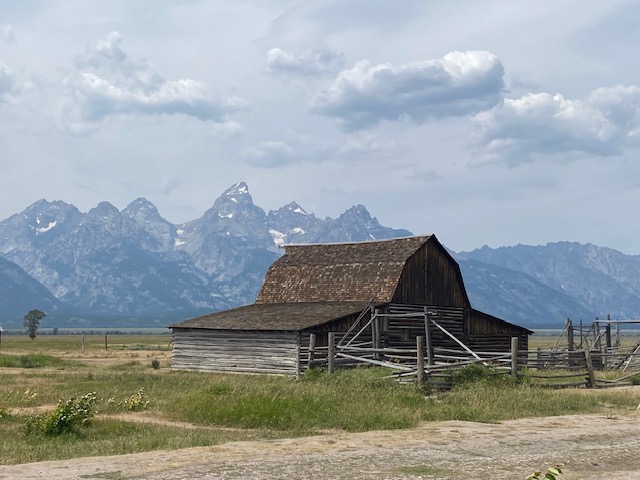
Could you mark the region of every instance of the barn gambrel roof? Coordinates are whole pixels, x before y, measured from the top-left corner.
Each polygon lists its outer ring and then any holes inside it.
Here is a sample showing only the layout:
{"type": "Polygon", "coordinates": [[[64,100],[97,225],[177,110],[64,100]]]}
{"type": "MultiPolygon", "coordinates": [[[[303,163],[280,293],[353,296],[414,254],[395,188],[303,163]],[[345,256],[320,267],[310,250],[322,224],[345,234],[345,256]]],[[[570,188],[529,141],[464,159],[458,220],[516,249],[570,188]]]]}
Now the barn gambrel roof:
{"type": "Polygon", "coordinates": [[[405,238],[370,242],[328,244],[296,245],[285,246],[285,255],[272,264],[266,276],[261,290],[256,301],[257,304],[311,302],[367,302],[371,300],[381,303],[386,303],[392,300],[406,262],[432,236],[418,236],[405,238]]]}

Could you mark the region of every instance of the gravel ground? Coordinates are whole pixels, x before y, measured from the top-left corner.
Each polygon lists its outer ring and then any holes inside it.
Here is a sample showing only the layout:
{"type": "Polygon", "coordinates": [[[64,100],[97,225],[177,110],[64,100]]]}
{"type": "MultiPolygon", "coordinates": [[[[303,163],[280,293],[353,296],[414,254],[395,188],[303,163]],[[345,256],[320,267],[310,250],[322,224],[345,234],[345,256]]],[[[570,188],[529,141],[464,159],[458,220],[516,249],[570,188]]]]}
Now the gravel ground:
{"type": "Polygon", "coordinates": [[[582,415],[523,419],[495,424],[483,424],[455,421],[426,423],[415,429],[358,433],[331,433],[305,438],[236,442],[216,446],[116,456],[85,458],[0,467],[0,479],[44,479],[57,480],[88,479],[147,479],[151,480],[206,479],[312,479],[316,480],[353,479],[523,479],[534,470],[561,463],[564,473],[562,480],[588,479],[635,480],[640,479],[640,417],[636,412],[622,415],[582,415]]]}

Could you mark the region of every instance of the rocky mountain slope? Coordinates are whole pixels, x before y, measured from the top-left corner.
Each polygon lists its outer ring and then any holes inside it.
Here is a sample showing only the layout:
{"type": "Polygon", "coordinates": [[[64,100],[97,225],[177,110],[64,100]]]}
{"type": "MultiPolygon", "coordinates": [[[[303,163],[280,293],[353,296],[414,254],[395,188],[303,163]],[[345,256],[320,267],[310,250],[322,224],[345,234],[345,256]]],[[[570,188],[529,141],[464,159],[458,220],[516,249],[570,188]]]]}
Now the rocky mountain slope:
{"type": "Polygon", "coordinates": [[[550,243],[545,246],[528,246],[522,245],[493,249],[486,247],[459,255],[463,258],[470,259],[526,273],[541,283],[556,291],[566,293],[594,314],[584,319],[592,320],[596,315],[603,319],[608,313],[618,319],[640,319],[640,257],[627,255],[612,249],[592,245],[567,242],[550,243]]]}
{"type": "MultiPolygon", "coordinates": [[[[22,317],[30,308],[40,308],[48,313],[68,312],[57,316],[69,319],[68,311],[74,312],[73,322],[94,318],[83,325],[165,325],[173,320],[253,302],[268,266],[283,252],[279,247],[285,244],[360,241],[410,236],[412,232],[382,226],[362,205],[353,206],[336,218],[320,219],[294,202],[267,213],[254,204],[247,185],[241,182],[228,188],[200,218],[176,226],[163,218],[153,204],[144,198],[137,198],[121,211],[106,201],[85,213],[65,202],[40,200],[0,223],[0,319],[22,317]]],[[[566,317],[589,319],[608,313],[624,318],[636,317],[640,309],[640,257],[629,257],[613,250],[578,244],[560,243],[539,247],[485,248],[453,255],[459,261],[472,305],[480,310],[526,326],[561,326],[566,317]]]]}
{"type": "MultiPolygon", "coordinates": [[[[254,204],[246,183],[238,183],[226,190],[200,218],[177,226],[163,218],[151,202],[139,197],[121,211],[106,201],[85,213],[64,202],[40,200],[0,223],[0,257],[16,264],[42,285],[58,300],[78,314],[104,315],[121,318],[157,315],[159,324],[167,324],[167,318],[180,318],[253,302],[269,265],[282,253],[278,246],[284,243],[342,241],[387,238],[410,235],[408,231],[385,228],[361,206],[351,208],[337,219],[317,219],[294,203],[268,214],[254,204]]],[[[12,317],[15,310],[0,309],[0,318],[12,317]]],[[[2,291],[3,299],[9,291],[8,287],[2,291]]]]}
{"type": "Polygon", "coordinates": [[[5,317],[12,317],[16,319],[21,319],[30,309],[37,309],[48,312],[60,312],[63,308],[62,303],[57,299],[40,283],[29,275],[17,265],[0,257],[0,301],[0,312],[3,312],[5,317]]]}

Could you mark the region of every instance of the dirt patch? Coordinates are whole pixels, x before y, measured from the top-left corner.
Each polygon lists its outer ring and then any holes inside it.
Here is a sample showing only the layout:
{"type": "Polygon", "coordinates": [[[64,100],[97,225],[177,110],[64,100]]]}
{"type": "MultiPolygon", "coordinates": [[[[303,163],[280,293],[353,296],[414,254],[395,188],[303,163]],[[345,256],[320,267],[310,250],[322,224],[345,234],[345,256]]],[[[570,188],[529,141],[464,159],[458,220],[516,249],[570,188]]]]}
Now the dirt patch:
{"type": "Polygon", "coordinates": [[[160,479],[167,480],[190,479],[294,479],[311,478],[315,480],[344,479],[509,479],[523,479],[535,469],[557,464],[563,465],[566,480],[588,479],[637,480],[640,466],[640,417],[635,413],[614,416],[592,415],[550,417],[508,421],[498,424],[482,424],[457,421],[426,423],[414,429],[357,433],[331,433],[305,438],[236,442],[216,446],[105,457],[97,457],[0,467],[0,479],[160,479]]]}

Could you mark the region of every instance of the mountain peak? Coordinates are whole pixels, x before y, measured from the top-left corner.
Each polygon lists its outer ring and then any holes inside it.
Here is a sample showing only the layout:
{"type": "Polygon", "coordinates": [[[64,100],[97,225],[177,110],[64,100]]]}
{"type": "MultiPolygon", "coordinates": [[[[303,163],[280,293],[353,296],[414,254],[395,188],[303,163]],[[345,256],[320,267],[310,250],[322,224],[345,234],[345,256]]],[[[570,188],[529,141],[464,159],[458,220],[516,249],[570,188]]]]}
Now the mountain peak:
{"type": "Polygon", "coordinates": [[[99,216],[105,218],[116,216],[120,213],[117,207],[106,201],[102,201],[95,207],[89,210],[88,215],[93,216],[99,216]]]}
{"type": "Polygon", "coordinates": [[[296,213],[304,215],[309,215],[297,202],[293,201],[291,203],[287,204],[284,208],[294,213],[296,213]]]}
{"type": "Polygon", "coordinates": [[[352,217],[354,216],[366,221],[373,221],[377,223],[377,219],[372,218],[370,214],[364,205],[360,204],[353,206],[344,212],[339,218],[348,217],[352,217]]]}
{"type": "Polygon", "coordinates": [[[140,216],[157,216],[158,212],[157,207],[151,202],[145,198],[139,197],[130,203],[122,212],[124,214],[132,218],[140,216]]]}
{"type": "Polygon", "coordinates": [[[240,195],[249,194],[248,185],[244,182],[240,182],[233,185],[223,192],[222,196],[227,196],[234,197],[240,195]]]}

